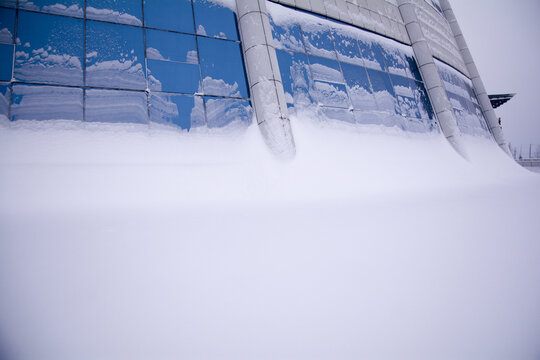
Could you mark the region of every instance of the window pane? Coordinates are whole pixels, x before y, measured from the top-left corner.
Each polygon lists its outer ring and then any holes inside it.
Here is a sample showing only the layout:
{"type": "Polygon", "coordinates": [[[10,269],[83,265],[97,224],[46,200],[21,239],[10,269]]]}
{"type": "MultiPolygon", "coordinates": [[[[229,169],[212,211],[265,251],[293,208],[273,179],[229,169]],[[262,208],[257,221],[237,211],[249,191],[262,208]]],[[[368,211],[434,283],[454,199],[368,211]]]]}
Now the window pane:
{"type": "Polygon", "coordinates": [[[412,87],[409,79],[405,77],[394,75],[390,75],[394,90],[398,103],[399,112],[402,116],[416,118],[420,119],[420,115],[412,87]]]}
{"type": "Polygon", "coordinates": [[[216,39],[206,38],[200,37],[198,40],[204,91],[208,95],[215,95],[224,96],[243,97],[247,98],[249,96],[247,86],[242,55],[239,44],[234,42],[216,39]]]}
{"type": "Polygon", "coordinates": [[[151,104],[150,113],[151,121],[158,123],[175,125],[188,130],[192,127],[201,126],[205,125],[203,98],[199,96],[179,95],[162,94],[154,93],[150,99],[151,104]]]}
{"type": "Polygon", "coordinates": [[[198,91],[200,82],[200,75],[199,66],[196,64],[191,64],[167,61],[153,60],[149,59],[147,62],[148,70],[149,88],[154,91],[176,92],[181,93],[193,94],[198,91]]]}
{"type": "MultiPolygon", "coordinates": [[[[270,22],[272,29],[272,33],[274,41],[274,46],[278,49],[289,50],[297,52],[305,53],[305,49],[303,44],[301,32],[299,27],[297,24],[286,21],[277,23],[270,16],[270,22]]],[[[268,5],[270,8],[270,3],[268,5]]]]}
{"type": "Polygon", "coordinates": [[[86,121],[93,122],[111,122],[116,123],[120,122],[133,123],[148,123],[147,95],[144,92],[90,89],[86,91],[86,121]]]}
{"type": "Polygon", "coordinates": [[[352,112],[348,109],[336,108],[321,107],[321,112],[323,116],[324,119],[329,120],[337,120],[352,123],[356,122],[352,112]]]}
{"type": "Polygon", "coordinates": [[[360,37],[358,43],[362,56],[364,60],[364,65],[368,68],[376,69],[377,70],[386,71],[386,67],[384,62],[382,50],[379,44],[367,39],[360,37]]]}
{"type": "Polygon", "coordinates": [[[409,73],[412,78],[418,81],[423,81],[422,77],[421,76],[420,71],[414,58],[412,55],[405,55],[405,58],[407,62],[408,70],[409,73]]]}
{"type": "Polygon", "coordinates": [[[398,48],[384,44],[381,48],[384,60],[387,67],[387,71],[392,74],[408,77],[413,76],[408,70],[409,65],[406,60],[405,56],[398,48]]]}
{"type": "Polygon", "coordinates": [[[352,31],[348,31],[343,28],[339,27],[339,28],[334,29],[333,33],[338,59],[343,62],[347,62],[363,66],[363,60],[357,43],[356,36],[352,31]]]}
{"type": "Polygon", "coordinates": [[[35,11],[39,11],[48,13],[78,17],[83,17],[84,0],[19,0],[19,8],[22,8],[35,11]]]}
{"type": "Polygon", "coordinates": [[[195,36],[155,30],[146,30],[146,50],[147,58],[158,60],[167,60],[197,64],[198,62],[197,48],[195,38],[195,36]]]}
{"type": "Polygon", "coordinates": [[[349,91],[353,108],[359,110],[373,110],[377,109],[377,105],[371,87],[367,74],[366,69],[363,67],[342,63],[342,67],[344,75],[349,91]]]}
{"type": "Polygon", "coordinates": [[[235,12],[235,2],[228,2],[208,0],[193,0],[196,28],[197,34],[234,40],[238,40],[238,36],[235,12]]]}
{"type": "Polygon", "coordinates": [[[306,54],[291,53],[280,50],[276,50],[285,95],[287,103],[292,104],[308,104],[313,103],[309,94],[309,84],[312,82],[306,54]]]}
{"type": "Polygon", "coordinates": [[[15,8],[17,4],[17,0],[0,0],[0,5],[2,6],[15,8]]]}
{"type": "Polygon", "coordinates": [[[7,9],[0,9],[0,43],[7,44],[13,44],[13,39],[15,19],[15,10],[7,9]]]}
{"type": "Polygon", "coordinates": [[[88,19],[92,19],[125,24],[140,26],[142,25],[142,5],[141,0],[87,0],[86,15],[88,19]]]}
{"type": "Polygon", "coordinates": [[[194,33],[194,25],[191,1],[187,0],[144,0],[144,14],[145,26],[161,29],[190,33],[194,33]]]}
{"type": "Polygon", "coordinates": [[[252,113],[252,109],[249,100],[231,99],[225,98],[205,97],[208,128],[221,127],[235,123],[236,125],[245,126],[249,125],[251,123],[252,113]]]}
{"type": "Polygon", "coordinates": [[[349,108],[350,104],[345,85],[341,84],[330,83],[321,81],[315,81],[313,86],[312,93],[313,96],[321,105],[349,108]]]}
{"type": "Polygon", "coordinates": [[[428,95],[423,83],[416,81],[411,81],[415,97],[420,116],[420,118],[428,120],[434,120],[434,112],[430,103],[428,95]]]}
{"type": "Polygon", "coordinates": [[[0,83],[0,118],[2,118],[7,119],[9,110],[10,94],[10,84],[8,83],[0,83]]]}
{"type": "Polygon", "coordinates": [[[383,72],[371,69],[367,69],[368,75],[370,79],[372,86],[375,98],[378,105],[379,110],[384,111],[391,113],[396,113],[397,102],[396,101],[394,92],[388,74],[383,72]]]}
{"type": "Polygon", "coordinates": [[[329,27],[320,23],[314,22],[319,19],[315,17],[313,23],[304,22],[300,26],[303,33],[306,49],[309,54],[327,58],[336,59],[336,53],[334,47],[333,39],[329,27]]]}
{"type": "Polygon", "coordinates": [[[12,81],[12,75],[13,53],[13,45],[0,44],[0,80],[7,81],[12,81]]]}
{"type": "Polygon", "coordinates": [[[310,63],[310,67],[313,75],[314,80],[321,80],[339,83],[344,83],[344,79],[337,61],[318,57],[310,56],[309,59],[310,63]]]}
{"type": "Polygon", "coordinates": [[[20,11],[18,18],[18,32],[17,36],[20,41],[16,47],[16,52],[14,76],[17,80],[72,85],[82,85],[83,79],[82,61],[83,55],[83,20],[43,14],[20,11]]]}
{"type": "Polygon", "coordinates": [[[32,85],[23,85],[17,84],[13,86],[11,114],[12,120],[83,120],[83,90],[79,88],[75,88],[54,86],[32,85]]]}
{"type": "Polygon", "coordinates": [[[143,37],[142,29],[128,26],[89,21],[87,21],[87,28],[86,81],[88,86],[97,86],[121,88],[136,89],[146,89],[144,62],[143,37]]]}

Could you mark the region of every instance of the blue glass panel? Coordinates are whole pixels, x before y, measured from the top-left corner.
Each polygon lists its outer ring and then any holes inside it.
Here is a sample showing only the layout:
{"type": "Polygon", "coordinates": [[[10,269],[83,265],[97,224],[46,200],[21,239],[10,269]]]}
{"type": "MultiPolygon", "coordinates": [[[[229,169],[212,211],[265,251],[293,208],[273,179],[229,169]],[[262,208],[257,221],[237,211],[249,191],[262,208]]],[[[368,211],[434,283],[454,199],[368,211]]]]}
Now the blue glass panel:
{"type": "Polygon", "coordinates": [[[141,0],[87,0],[86,15],[88,19],[92,19],[125,24],[140,26],[142,25],[142,5],[141,0]]]}
{"type": "Polygon", "coordinates": [[[146,89],[144,62],[143,31],[141,28],[112,24],[91,21],[87,21],[86,42],[87,51],[86,58],[86,82],[88,86],[97,86],[134,89],[146,89]]]}
{"type": "Polygon", "coordinates": [[[191,35],[179,34],[165,31],[151,30],[146,30],[146,55],[148,59],[163,60],[167,60],[197,64],[198,62],[197,48],[195,38],[195,36],[191,35]]]}
{"type": "Polygon", "coordinates": [[[330,31],[329,27],[319,22],[315,22],[318,20],[315,16],[313,23],[305,23],[300,25],[302,31],[304,36],[304,41],[308,54],[333,59],[337,59],[332,35],[330,31]]]}
{"type": "Polygon", "coordinates": [[[9,110],[10,94],[10,84],[8,83],[0,83],[0,118],[4,117],[7,119],[8,114],[9,110]]]}
{"type": "Polygon", "coordinates": [[[309,67],[306,54],[291,53],[281,50],[277,50],[276,52],[287,103],[292,104],[308,104],[313,103],[309,94],[309,84],[311,83],[309,67]]]}
{"type": "Polygon", "coordinates": [[[365,68],[359,66],[343,63],[341,65],[346,82],[348,87],[351,100],[354,109],[361,110],[372,110],[377,109],[377,106],[365,68]]]}
{"type": "Polygon", "coordinates": [[[19,8],[22,8],[35,11],[39,11],[48,13],[78,17],[83,17],[84,0],[19,0],[19,8]]]}
{"type": "Polygon", "coordinates": [[[343,121],[351,123],[355,123],[355,119],[352,112],[348,109],[340,108],[322,107],[320,108],[322,116],[324,120],[336,120],[343,121]]]}
{"type": "Polygon", "coordinates": [[[17,4],[17,0],[0,0],[0,6],[10,7],[15,8],[17,4]]]}
{"type": "Polygon", "coordinates": [[[309,56],[310,66],[314,80],[320,80],[333,82],[340,83],[344,83],[344,79],[337,61],[318,57],[309,56]]]}
{"type": "Polygon", "coordinates": [[[376,69],[377,70],[386,71],[386,67],[381,46],[377,43],[369,40],[363,39],[361,36],[358,40],[358,44],[364,61],[364,65],[368,68],[376,69]]]}
{"type": "Polygon", "coordinates": [[[435,118],[433,109],[430,102],[427,92],[422,82],[416,81],[411,82],[413,89],[414,93],[420,116],[422,119],[431,120],[435,118]]]}
{"type": "Polygon", "coordinates": [[[384,111],[391,113],[396,113],[397,104],[394,91],[388,74],[387,73],[371,69],[367,69],[368,75],[370,79],[375,98],[378,105],[379,110],[384,111]]]}
{"type": "Polygon", "coordinates": [[[13,45],[0,44],[0,80],[7,81],[11,81],[12,77],[13,52],[13,45]]]}
{"type": "Polygon", "coordinates": [[[233,123],[238,126],[246,126],[251,123],[252,115],[252,109],[249,101],[245,100],[225,98],[205,97],[207,120],[208,128],[223,127],[233,123]]]}
{"type": "Polygon", "coordinates": [[[216,39],[200,37],[198,40],[203,81],[204,94],[211,95],[242,97],[249,97],[240,45],[234,42],[216,39]]]}
{"type": "Polygon", "coordinates": [[[52,86],[15,84],[13,87],[11,115],[12,120],[83,120],[83,90],[79,88],[52,86]]]}
{"type": "Polygon", "coordinates": [[[412,75],[409,71],[409,65],[406,58],[405,59],[405,54],[395,47],[385,44],[381,48],[385,64],[389,73],[398,75],[406,77],[411,77],[412,75]]]}
{"type": "Polygon", "coordinates": [[[418,107],[416,103],[416,99],[414,93],[411,82],[408,78],[396,75],[390,75],[391,80],[393,85],[394,92],[396,96],[398,102],[398,106],[399,112],[402,116],[416,118],[420,119],[420,113],[418,107]]]}
{"type": "Polygon", "coordinates": [[[195,64],[182,63],[176,62],[155,60],[147,59],[148,73],[148,78],[149,88],[154,91],[174,92],[192,94],[198,91],[200,84],[200,75],[199,66],[195,64]]]}
{"type": "Polygon", "coordinates": [[[313,98],[317,100],[319,104],[329,106],[348,108],[351,106],[347,93],[345,85],[341,84],[332,83],[321,81],[315,81],[313,85],[312,94],[313,98]]]}
{"type": "Polygon", "coordinates": [[[13,44],[13,39],[15,20],[15,10],[7,9],[0,9],[0,43],[7,44],[13,44]]]}
{"type": "Polygon", "coordinates": [[[272,33],[274,41],[274,46],[278,49],[289,50],[297,52],[305,53],[305,49],[303,44],[301,32],[299,27],[297,24],[291,23],[286,21],[282,23],[275,23],[270,16],[270,22],[272,29],[272,33]]]}
{"type": "Polygon", "coordinates": [[[175,125],[188,130],[192,127],[201,126],[205,125],[205,120],[203,98],[199,96],[179,95],[163,94],[153,93],[150,98],[150,118],[152,122],[175,125]]]}
{"type": "Polygon", "coordinates": [[[16,47],[16,52],[14,76],[17,80],[72,85],[82,85],[83,79],[82,61],[83,57],[83,20],[44,14],[20,11],[18,17],[18,31],[17,36],[20,41],[16,47]]]}
{"type": "Polygon", "coordinates": [[[408,70],[409,73],[412,78],[418,81],[422,81],[422,77],[421,76],[420,71],[414,58],[410,55],[405,55],[405,58],[407,62],[408,70]]]}
{"type": "Polygon", "coordinates": [[[234,40],[238,40],[238,36],[234,2],[226,2],[234,8],[230,8],[221,2],[209,0],[194,0],[193,2],[195,17],[195,21],[197,34],[206,36],[224,38],[234,40]]]}
{"type": "Polygon", "coordinates": [[[337,53],[338,59],[343,62],[347,62],[363,66],[363,61],[357,42],[355,34],[342,28],[338,28],[333,30],[334,41],[337,53]]]}
{"type": "Polygon", "coordinates": [[[111,122],[116,123],[120,122],[133,123],[148,123],[147,95],[143,92],[110,90],[90,89],[86,91],[86,121],[93,122],[111,122]]]}
{"type": "Polygon", "coordinates": [[[144,16],[145,26],[161,29],[190,33],[194,33],[194,26],[192,6],[190,0],[144,0],[144,16]]]}

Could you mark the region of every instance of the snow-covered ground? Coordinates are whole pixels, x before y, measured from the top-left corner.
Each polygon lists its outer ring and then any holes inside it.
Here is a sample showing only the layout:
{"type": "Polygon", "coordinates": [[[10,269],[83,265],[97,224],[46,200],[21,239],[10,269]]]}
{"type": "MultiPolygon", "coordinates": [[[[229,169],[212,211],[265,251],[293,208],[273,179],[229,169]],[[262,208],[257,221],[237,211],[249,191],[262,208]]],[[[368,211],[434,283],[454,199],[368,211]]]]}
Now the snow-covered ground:
{"type": "Polygon", "coordinates": [[[470,161],[460,158],[440,135],[408,134],[376,128],[356,128],[341,124],[319,124],[292,118],[298,156],[286,163],[272,158],[254,124],[247,131],[193,132],[188,135],[164,128],[70,122],[21,122],[0,124],[0,350],[1,359],[63,360],[108,359],[534,359],[540,358],[540,175],[521,168],[486,139],[466,138],[470,161]]]}

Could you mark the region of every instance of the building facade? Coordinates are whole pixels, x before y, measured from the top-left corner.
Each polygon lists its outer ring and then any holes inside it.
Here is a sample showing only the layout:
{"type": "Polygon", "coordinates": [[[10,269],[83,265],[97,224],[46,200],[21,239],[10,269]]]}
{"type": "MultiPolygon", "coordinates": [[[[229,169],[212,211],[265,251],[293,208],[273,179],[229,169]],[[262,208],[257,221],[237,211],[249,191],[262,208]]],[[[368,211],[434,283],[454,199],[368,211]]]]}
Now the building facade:
{"type": "Polygon", "coordinates": [[[490,138],[507,152],[507,146],[469,50],[447,0],[72,0],[0,0],[0,115],[10,121],[59,119],[92,122],[116,122],[171,125],[187,131],[197,127],[247,126],[255,118],[269,147],[279,156],[292,157],[295,152],[294,136],[290,124],[290,114],[305,115],[323,120],[335,120],[364,125],[390,126],[413,132],[441,132],[459,153],[466,154],[461,134],[490,138]]]}

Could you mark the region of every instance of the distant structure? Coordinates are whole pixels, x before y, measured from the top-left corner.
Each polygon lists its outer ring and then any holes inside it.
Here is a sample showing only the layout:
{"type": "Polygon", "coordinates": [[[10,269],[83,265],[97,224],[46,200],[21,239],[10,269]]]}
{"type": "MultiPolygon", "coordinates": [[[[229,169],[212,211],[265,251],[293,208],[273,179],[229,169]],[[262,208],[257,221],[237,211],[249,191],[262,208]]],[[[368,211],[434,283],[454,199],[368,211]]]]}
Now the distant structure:
{"type": "Polygon", "coordinates": [[[514,97],[517,94],[513,93],[511,94],[498,94],[488,95],[489,98],[492,106],[494,109],[504,104],[514,97]]]}
{"type": "Polygon", "coordinates": [[[289,158],[295,155],[294,135],[290,125],[290,114],[306,114],[324,121],[336,120],[363,125],[389,126],[415,132],[441,132],[460,154],[467,154],[462,134],[492,139],[507,153],[508,148],[493,108],[482,82],[448,0],[134,0],[126,1],[90,0],[0,0],[0,115],[12,121],[61,119],[91,122],[117,122],[170,125],[189,130],[198,127],[240,126],[250,124],[253,112],[266,142],[276,155],[289,158]]]}

